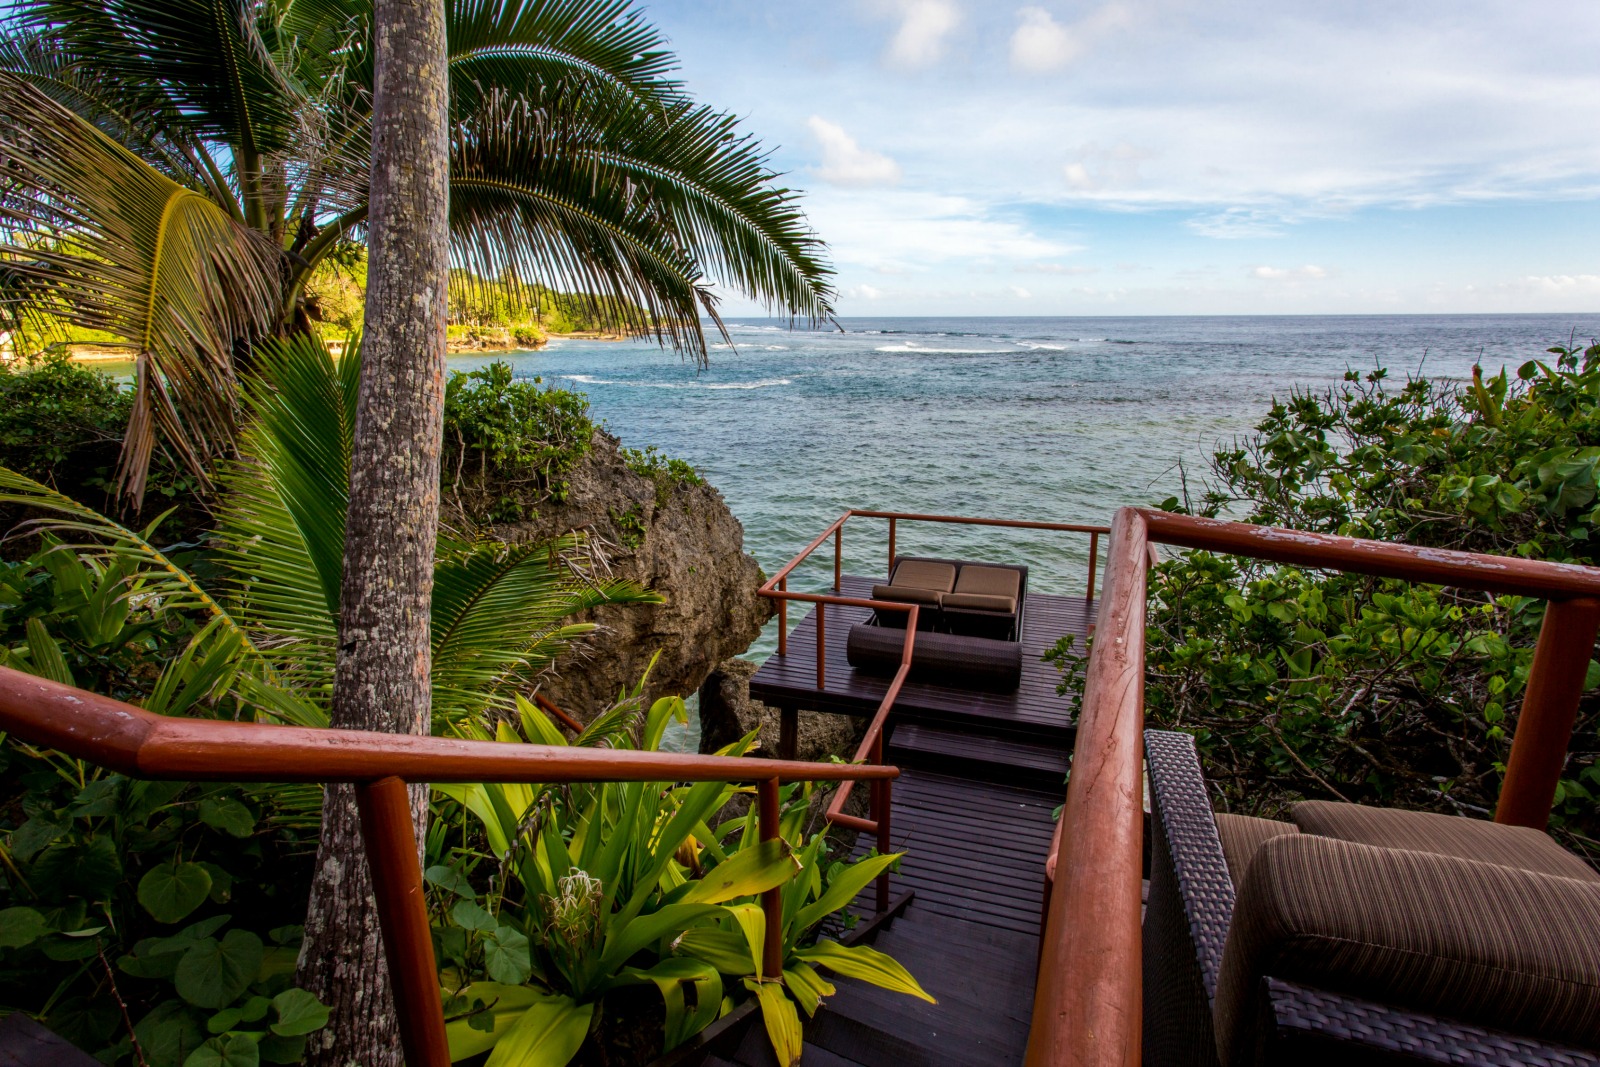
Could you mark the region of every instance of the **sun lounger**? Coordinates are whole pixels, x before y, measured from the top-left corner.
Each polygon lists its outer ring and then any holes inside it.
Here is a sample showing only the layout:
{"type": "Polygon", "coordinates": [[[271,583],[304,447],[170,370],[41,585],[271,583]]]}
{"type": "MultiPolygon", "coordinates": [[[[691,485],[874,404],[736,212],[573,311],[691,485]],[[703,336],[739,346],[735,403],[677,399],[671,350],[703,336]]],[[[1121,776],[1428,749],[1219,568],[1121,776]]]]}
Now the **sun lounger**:
{"type": "Polygon", "coordinates": [[[1271,1064],[1600,1064],[1600,874],[1539,831],[1474,819],[1329,802],[1301,802],[1284,822],[1213,813],[1191,736],[1148,730],[1145,736],[1151,810],[1151,871],[1143,941],[1144,1062],[1208,1067],[1271,1064]]]}

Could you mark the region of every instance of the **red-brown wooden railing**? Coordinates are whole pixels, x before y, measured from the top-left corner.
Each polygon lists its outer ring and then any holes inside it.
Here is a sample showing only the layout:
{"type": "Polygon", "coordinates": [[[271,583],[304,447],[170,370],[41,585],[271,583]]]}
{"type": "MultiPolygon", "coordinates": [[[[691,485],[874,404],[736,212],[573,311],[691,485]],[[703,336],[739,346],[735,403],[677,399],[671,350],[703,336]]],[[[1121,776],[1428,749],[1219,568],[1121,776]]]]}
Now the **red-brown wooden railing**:
{"type": "MultiPolygon", "coordinates": [[[[713,781],[754,782],[758,789],[758,823],[763,841],[778,837],[780,782],[814,780],[887,782],[899,774],[896,768],[489,742],[165,717],[104,697],[0,667],[0,729],[22,741],[51,748],[136,778],[224,781],[354,783],[407,1067],[449,1067],[441,1000],[407,783],[456,782],[713,781]]],[[[763,893],[766,927],[763,974],[782,973],[781,893],[763,893]]]]}
{"type": "Polygon", "coordinates": [[[1317,568],[1546,599],[1548,603],[1496,812],[1496,822],[1543,828],[1547,823],[1571,736],[1576,707],[1600,626],[1600,569],[1329,536],[1124,507],[1115,516],[1107,551],[1107,577],[1087,673],[1068,792],[1057,838],[1026,1063],[1028,1067],[1133,1066],[1140,1062],[1140,895],[1142,848],[1142,738],[1147,569],[1156,543],[1317,568]]]}
{"type": "MultiPolygon", "coordinates": [[[[900,611],[908,613],[899,667],[866,730],[855,756],[855,764],[882,765],[884,756],[884,734],[888,717],[910,671],[919,614],[916,604],[787,591],[788,576],[831,536],[834,542],[833,585],[836,595],[842,590],[842,538],[844,525],[853,517],[888,520],[888,557],[886,575],[892,575],[897,557],[897,523],[904,521],[1085,533],[1090,536],[1086,598],[1093,602],[1100,535],[1111,532],[1108,526],[851,509],[840,516],[762,585],[759,594],[779,601],[778,656],[787,656],[787,603],[792,600],[814,604],[816,624],[816,687],[821,692],[826,684],[826,613],[828,605],[861,607],[879,611],[900,611]]],[[[846,781],[831,800],[826,816],[828,822],[875,836],[879,853],[891,851],[892,788],[886,779],[872,785],[867,819],[844,813],[854,782],[846,781]]],[[[794,711],[784,710],[780,756],[793,756],[794,711]]],[[[880,916],[890,908],[888,871],[876,883],[876,908],[880,916]]]]}

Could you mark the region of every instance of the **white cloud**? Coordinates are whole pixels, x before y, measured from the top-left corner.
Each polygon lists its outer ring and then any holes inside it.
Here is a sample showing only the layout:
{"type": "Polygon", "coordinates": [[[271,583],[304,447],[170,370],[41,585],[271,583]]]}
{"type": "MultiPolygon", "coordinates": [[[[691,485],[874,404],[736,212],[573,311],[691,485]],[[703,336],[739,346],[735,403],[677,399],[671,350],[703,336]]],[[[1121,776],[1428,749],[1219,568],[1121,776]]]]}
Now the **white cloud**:
{"type": "Polygon", "coordinates": [[[1258,266],[1249,271],[1249,276],[1257,279],[1271,281],[1294,281],[1322,279],[1328,277],[1328,271],[1320,266],[1309,264],[1298,268],[1280,268],[1269,266],[1258,266]]]}
{"type": "Polygon", "coordinates": [[[1019,299],[1029,299],[1032,295],[1028,289],[1018,286],[1009,286],[1008,290],[1010,294],[1019,299]]]}
{"type": "Polygon", "coordinates": [[[1185,227],[1202,236],[1219,239],[1247,239],[1281,237],[1284,233],[1283,224],[1287,221],[1281,216],[1257,209],[1234,207],[1222,211],[1194,217],[1186,221],[1185,227]]]}
{"type": "Polygon", "coordinates": [[[1066,27],[1055,21],[1051,13],[1040,7],[1023,7],[1017,11],[1019,23],[1010,39],[1010,57],[1013,68],[1024,71],[1039,73],[1055,70],[1068,64],[1083,51],[1083,42],[1066,27]]]}
{"type": "Polygon", "coordinates": [[[1088,266],[1071,266],[1050,262],[1020,264],[1013,268],[1016,273],[1032,273],[1067,276],[1079,276],[1097,273],[1099,268],[1088,266]]]}
{"type": "Polygon", "coordinates": [[[902,177],[900,167],[894,160],[883,154],[865,149],[839,125],[814,115],[807,120],[807,124],[822,153],[821,165],[814,170],[822,181],[837,185],[854,186],[868,186],[894,184],[902,177]]]}
{"type": "Polygon", "coordinates": [[[952,0],[898,0],[894,7],[901,22],[884,52],[885,59],[894,66],[911,68],[928,66],[940,59],[944,52],[946,38],[961,22],[961,13],[952,0]]]}
{"type": "Polygon", "coordinates": [[[1065,165],[1063,171],[1068,187],[1076,192],[1087,193],[1111,190],[1125,190],[1138,184],[1141,178],[1139,167],[1143,161],[1153,158],[1152,154],[1125,142],[1120,142],[1107,149],[1093,141],[1080,148],[1078,161],[1065,165]]]}
{"type": "Polygon", "coordinates": [[[1010,59],[1013,69],[1028,73],[1048,73],[1065,67],[1085,54],[1094,40],[1102,35],[1127,24],[1131,20],[1127,10],[1119,1],[1104,5],[1076,24],[1069,26],[1058,22],[1048,10],[1035,6],[1022,7],[1016,12],[1019,22],[1010,39],[1010,59]]]}
{"type": "Polygon", "coordinates": [[[850,299],[877,300],[882,298],[884,294],[882,290],[869,285],[861,284],[862,285],[847,286],[842,291],[842,295],[850,299]]]}
{"type": "Polygon", "coordinates": [[[1517,287],[1547,295],[1579,295],[1600,296],[1600,275],[1592,274],[1564,275],[1549,275],[1527,276],[1518,280],[1517,287]]]}
{"type": "Polygon", "coordinates": [[[807,215],[819,233],[828,234],[831,255],[843,271],[858,269],[878,273],[926,274],[939,265],[958,265],[965,271],[999,264],[1008,269],[1018,263],[1051,262],[1083,250],[1078,246],[1040,235],[1028,226],[998,214],[984,204],[967,198],[896,189],[869,192],[819,191],[807,198],[807,215]]]}

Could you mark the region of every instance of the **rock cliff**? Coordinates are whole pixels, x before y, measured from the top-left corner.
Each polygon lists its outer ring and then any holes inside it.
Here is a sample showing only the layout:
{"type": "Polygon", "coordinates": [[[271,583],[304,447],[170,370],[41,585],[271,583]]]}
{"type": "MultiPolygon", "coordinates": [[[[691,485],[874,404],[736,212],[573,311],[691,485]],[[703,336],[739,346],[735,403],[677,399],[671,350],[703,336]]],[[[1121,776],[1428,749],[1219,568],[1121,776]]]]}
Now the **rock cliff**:
{"type": "Polygon", "coordinates": [[[585,721],[610,704],[622,688],[635,684],[656,651],[662,653],[650,679],[648,697],[693,694],[718,663],[747,649],[773,611],[772,603],[755,593],[763,577],[755,558],[743,550],[743,528],[714,487],[632,470],[620,451],[617,439],[597,429],[590,450],[572,470],[565,501],[539,503],[536,514],[526,521],[494,525],[492,535],[513,542],[545,539],[584,529],[607,549],[615,576],[632,578],[665,596],[665,604],[615,606],[598,610],[587,617],[603,628],[588,640],[586,652],[566,658],[543,691],[558,704],[585,721]]]}

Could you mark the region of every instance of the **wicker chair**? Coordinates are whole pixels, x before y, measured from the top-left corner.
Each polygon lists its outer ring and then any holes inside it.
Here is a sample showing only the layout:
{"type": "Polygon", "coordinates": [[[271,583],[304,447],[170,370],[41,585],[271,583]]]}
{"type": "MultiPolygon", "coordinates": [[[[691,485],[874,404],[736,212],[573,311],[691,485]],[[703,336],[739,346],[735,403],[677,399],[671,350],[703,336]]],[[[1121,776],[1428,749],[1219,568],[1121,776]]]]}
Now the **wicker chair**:
{"type": "Polygon", "coordinates": [[[1289,1064],[1507,1064],[1600,1066],[1600,940],[1600,876],[1538,832],[1451,817],[1328,804],[1300,805],[1293,824],[1213,814],[1191,736],[1150,730],[1145,735],[1151,806],[1150,879],[1143,937],[1144,1061],[1148,1065],[1289,1064]]]}

